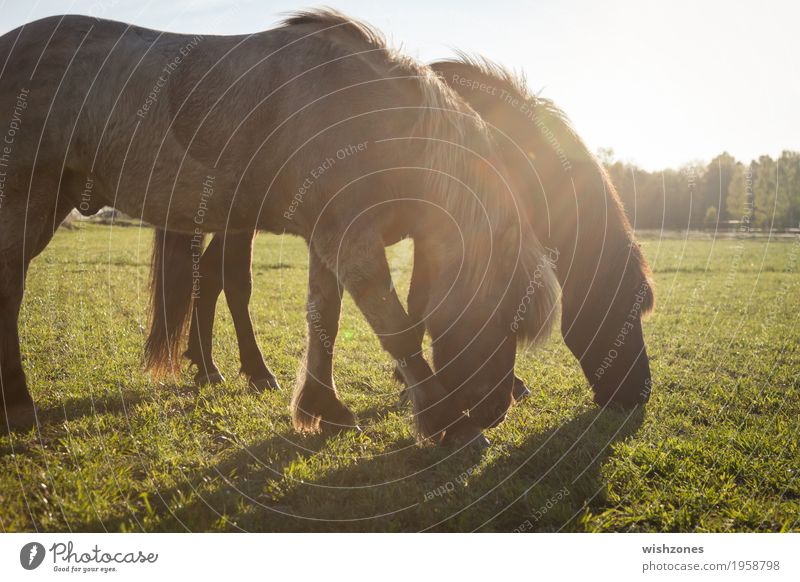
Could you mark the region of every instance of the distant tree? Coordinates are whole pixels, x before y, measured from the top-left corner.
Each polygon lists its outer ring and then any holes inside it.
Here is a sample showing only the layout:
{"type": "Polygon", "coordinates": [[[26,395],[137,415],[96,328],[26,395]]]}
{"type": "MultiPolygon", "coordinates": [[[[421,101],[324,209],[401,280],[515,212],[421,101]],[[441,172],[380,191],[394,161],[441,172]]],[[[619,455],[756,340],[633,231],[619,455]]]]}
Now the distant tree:
{"type": "Polygon", "coordinates": [[[734,169],[728,188],[726,206],[730,219],[735,220],[740,222],[740,229],[745,230],[749,230],[753,225],[753,209],[754,205],[753,186],[753,179],[756,169],[755,161],[748,165],[737,163],[734,169]]]}
{"type": "Polygon", "coordinates": [[[707,207],[706,194],[703,187],[706,170],[705,166],[694,163],[685,165],[681,169],[681,175],[686,182],[682,185],[678,185],[678,193],[685,188],[687,201],[685,209],[688,228],[703,228],[704,224],[704,212],[707,207]]]}
{"type": "Polygon", "coordinates": [[[704,224],[707,229],[711,229],[717,227],[718,221],[718,212],[716,207],[712,206],[707,209],[705,215],[704,224]]]}
{"type": "Polygon", "coordinates": [[[800,218],[800,152],[783,151],[777,163],[778,179],[778,189],[782,192],[778,199],[785,198],[785,202],[782,206],[784,210],[781,220],[781,226],[796,228],[799,226],[800,218]]]}
{"type": "Polygon", "coordinates": [[[611,148],[599,148],[597,152],[597,156],[599,160],[603,165],[607,167],[611,166],[614,162],[615,158],[615,151],[611,148]]]}
{"type": "Polygon", "coordinates": [[[600,149],[597,158],[604,163],[634,228],[659,228],[684,230],[688,228],[704,228],[724,220],[739,220],[744,228],[775,228],[798,227],[800,222],[800,152],[784,151],[778,161],[764,155],[746,165],[736,161],[727,151],[717,156],[707,165],[702,163],[688,164],[677,169],[648,172],[632,164],[616,160],[612,149],[600,149]]]}
{"type": "Polygon", "coordinates": [[[769,228],[777,226],[776,219],[780,214],[777,193],[777,170],[775,161],[769,155],[763,155],[759,158],[753,186],[754,190],[755,208],[754,214],[756,226],[760,228],[769,228]]]}
{"type": "Polygon", "coordinates": [[[698,207],[698,211],[703,212],[710,206],[716,207],[720,219],[726,220],[730,218],[726,203],[730,183],[737,164],[736,160],[726,151],[711,160],[704,172],[698,188],[698,194],[702,204],[698,207]]]}

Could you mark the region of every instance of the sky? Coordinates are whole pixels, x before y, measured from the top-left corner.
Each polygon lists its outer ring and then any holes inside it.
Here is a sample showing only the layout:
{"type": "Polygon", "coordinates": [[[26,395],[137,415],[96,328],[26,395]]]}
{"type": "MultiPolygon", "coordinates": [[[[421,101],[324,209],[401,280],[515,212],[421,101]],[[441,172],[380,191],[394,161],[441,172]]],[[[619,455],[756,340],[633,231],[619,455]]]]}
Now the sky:
{"type": "MultiPolygon", "coordinates": [[[[453,55],[454,48],[483,55],[526,75],[531,88],[554,101],[569,115],[576,129],[592,150],[612,148],[617,158],[653,170],[709,160],[725,150],[744,162],[764,154],[776,156],[784,149],[800,150],[800,1],[725,1],[709,0],[653,2],[647,0],[561,1],[483,0],[324,0],[327,4],[374,25],[411,56],[426,61],[453,55]]],[[[205,34],[240,34],[272,28],[285,13],[319,4],[285,0],[0,0],[0,34],[43,16],[66,13],[88,14],[170,31],[205,34]]]]}

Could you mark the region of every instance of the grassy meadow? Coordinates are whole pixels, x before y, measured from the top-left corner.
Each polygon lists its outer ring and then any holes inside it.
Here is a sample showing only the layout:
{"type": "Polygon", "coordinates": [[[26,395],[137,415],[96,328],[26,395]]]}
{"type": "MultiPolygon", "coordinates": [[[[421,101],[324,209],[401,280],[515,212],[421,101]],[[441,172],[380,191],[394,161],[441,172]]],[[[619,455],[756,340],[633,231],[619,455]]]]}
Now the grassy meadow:
{"type": "MultiPolygon", "coordinates": [[[[341,398],[358,414],[364,432],[303,436],[292,431],[288,400],[304,345],[307,256],[303,241],[289,237],[260,235],[254,261],[255,290],[251,308],[261,348],[282,386],[281,391],[257,394],[238,376],[238,353],[230,317],[220,301],[215,355],[228,383],[196,389],[189,373],[159,385],[141,371],[151,230],[81,224],[76,230],[61,230],[30,270],[20,329],[28,383],[40,409],[41,431],[0,438],[0,531],[473,531],[800,531],[800,242],[643,236],[643,247],[656,275],[657,308],[644,326],[654,379],[653,397],[642,415],[597,410],[583,375],[557,333],[540,349],[519,354],[517,370],[533,394],[510,412],[507,422],[487,433],[493,444],[486,452],[459,452],[414,444],[408,408],[399,405],[389,359],[350,299],[346,297],[335,361],[341,398]]],[[[410,242],[388,249],[397,286],[406,291],[413,257],[410,242]]]]}

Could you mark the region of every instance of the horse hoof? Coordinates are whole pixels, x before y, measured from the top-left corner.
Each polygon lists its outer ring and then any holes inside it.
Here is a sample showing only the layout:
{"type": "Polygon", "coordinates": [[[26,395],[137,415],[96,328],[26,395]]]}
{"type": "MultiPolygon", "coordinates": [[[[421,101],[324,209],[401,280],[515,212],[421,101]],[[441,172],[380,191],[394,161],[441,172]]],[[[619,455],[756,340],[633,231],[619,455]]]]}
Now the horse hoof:
{"type": "Polygon", "coordinates": [[[518,378],[515,378],[513,386],[513,392],[512,392],[515,402],[519,402],[528,397],[532,393],[526,386],[523,381],[518,378]]]}
{"type": "Polygon", "coordinates": [[[259,379],[249,378],[249,384],[250,388],[260,392],[267,390],[279,390],[280,386],[277,380],[272,376],[266,376],[268,377],[257,378],[259,379]]]}
{"type": "Polygon", "coordinates": [[[26,433],[38,425],[38,420],[36,410],[32,400],[28,400],[9,406],[5,409],[5,413],[0,421],[0,427],[3,433],[26,433]]]}
{"type": "Polygon", "coordinates": [[[225,378],[221,373],[217,371],[210,374],[205,374],[198,372],[195,376],[194,381],[196,385],[200,387],[208,385],[221,384],[225,382],[225,378]]]}
{"type": "Polygon", "coordinates": [[[332,405],[321,415],[320,422],[320,431],[327,433],[335,433],[347,431],[354,429],[360,432],[361,430],[357,423],[356,415],[340,402],[337,402],[332,405]]]}

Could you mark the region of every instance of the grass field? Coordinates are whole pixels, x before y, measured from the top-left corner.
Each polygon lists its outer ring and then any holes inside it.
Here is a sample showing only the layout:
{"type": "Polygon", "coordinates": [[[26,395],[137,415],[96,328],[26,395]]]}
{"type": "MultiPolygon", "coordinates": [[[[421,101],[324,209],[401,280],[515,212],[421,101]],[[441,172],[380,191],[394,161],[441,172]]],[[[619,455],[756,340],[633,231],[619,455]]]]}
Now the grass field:
{"type": "MultiPolygon", "coordinates": [[[[800,530],[800,245],[799,241],[710,240],[646,237],[642,243],[656,275],[658,308],[645,325],[655,386],[645,414],[602,413],[593,405],[585,378],[557,334],[538,351],[519,354],[517,372],[531,387],[532,396],[512,410],[507,421],[487,434],[494,444],[485,452],[459,453],[413,443],[408,409],[399,405],[389,359],[350,300],[346,299],[336,356],[337,380],[344,401],[358,413],[364,432],[302,437],[292,431],[288,409],[289,395],[304,344],[304,305],[307,259],[304,244],[299,239],[263,235],[258,239],[254,270],[255,291],[251,309],[265,358],[282,384],[280,392],[253,394],[239,377],[234,331],[222,301],[216,339],[216,359],[229,381],[222,386],[193,389],[188,372],[171,384],[156,385],[140,369],[151,231],[83,225],[77,230],[59,232],[50,246],[32,265],[21,320],[23,353],[31,391],[40,408],[41,432],[0,438],[0,529],[7,531],[359,530],[732,531],[800,530]]],[[[405,242],[388,250],[398,286],[407,290],[412,248],[405,242]]]]}

